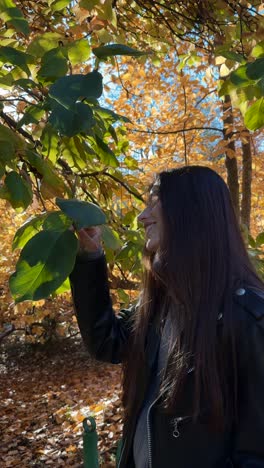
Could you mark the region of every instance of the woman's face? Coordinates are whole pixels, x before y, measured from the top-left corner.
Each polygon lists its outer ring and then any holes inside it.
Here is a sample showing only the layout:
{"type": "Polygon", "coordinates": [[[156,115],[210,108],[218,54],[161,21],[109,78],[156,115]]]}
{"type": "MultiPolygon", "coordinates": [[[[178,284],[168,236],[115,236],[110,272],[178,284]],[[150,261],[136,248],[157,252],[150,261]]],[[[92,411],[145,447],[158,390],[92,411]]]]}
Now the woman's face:
{"type": "Polygon", "coordinates": [[[151,190],[149,195],[149,199],[146,207],[138,217],[139,222],[143,223],[145,231],[146,239],[146,249],[151,252],[156,252],[160,244],[161,226],[162,223],[161,218],[161,203],[158,196],[159,188],[158,184],[154,184],[151,190]]]}

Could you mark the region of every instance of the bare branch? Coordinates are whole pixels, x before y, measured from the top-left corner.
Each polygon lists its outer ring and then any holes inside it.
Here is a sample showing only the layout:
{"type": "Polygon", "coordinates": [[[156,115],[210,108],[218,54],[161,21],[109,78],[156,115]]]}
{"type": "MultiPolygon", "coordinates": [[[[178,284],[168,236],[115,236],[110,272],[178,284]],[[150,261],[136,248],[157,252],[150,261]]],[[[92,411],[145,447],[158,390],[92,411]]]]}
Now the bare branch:
{"type": "Polygon", "coordinates": [[[177,134],[182,132],[193,131],[197,130],[202,131],[208,130],[211,131],[215,131],[219,132],[223,134],[223,129],[220,129],[216,127],[192,127],[188,128],[184,128],[172,131],[161,131],[145,130],[133,129],[129,131],[134,132],[149,134],[159,134],[164,135],[173,134],[177,134]]]}

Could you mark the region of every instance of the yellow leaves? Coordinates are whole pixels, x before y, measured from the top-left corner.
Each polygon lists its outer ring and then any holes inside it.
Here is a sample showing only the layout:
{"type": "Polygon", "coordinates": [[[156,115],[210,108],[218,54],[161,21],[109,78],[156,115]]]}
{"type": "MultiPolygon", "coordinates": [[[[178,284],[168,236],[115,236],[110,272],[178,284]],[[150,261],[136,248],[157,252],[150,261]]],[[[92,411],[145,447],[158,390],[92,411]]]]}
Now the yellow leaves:
{"type": "Polygon", "coordinates": [[[230,73],[230,69],[227,67],[225,63],[223,63],[220,67],[219,73],[220,77],[225,77],[229,75],[230,73]]]}
{"type": "Polygon", "coordinates": [[[68,453],[69,452],[76,452],[77,451],[77,447],[74,445],[70,445],[70,446],[66,448],[66,452],[68,453]]]}
{"type": "MultiPolygon", "coordinates": [[[[34,301],[33,303],[35,307],[40,307],[44,306],[45,302],[45,301],[44,299],[40,299],[42,300],[34,301]]],[[[18,305],[20,305],[19,303],[18,305]]]]}
{"type": "Polygon", "coordinates": [[[122,75],[122,80],[126,81],[131,79],[131,72],[129,71],[125,73],[122,75]]]}
{"type": "Polygon", "coordinates": [[[226,58],[221,56],[217,56],[215,59],[215,65],[221,65],[225,63],[226,59],[226,58]]]}
{"type": "Polygon", "coordinates": [[[97,413],[99,413],[103,411],[105,407],[105,406],[102,402],[101,404],[91,405],[90,408],[91,411],[96,414],[97,413]]]}
{"type": "Polygon", "coordinates": [[[72,8],[72,10],[76,17],[77,21],[81,23],[81,24],[90,16],[90,12],[86,9],[82,8],[77,4],[72,8]]]}

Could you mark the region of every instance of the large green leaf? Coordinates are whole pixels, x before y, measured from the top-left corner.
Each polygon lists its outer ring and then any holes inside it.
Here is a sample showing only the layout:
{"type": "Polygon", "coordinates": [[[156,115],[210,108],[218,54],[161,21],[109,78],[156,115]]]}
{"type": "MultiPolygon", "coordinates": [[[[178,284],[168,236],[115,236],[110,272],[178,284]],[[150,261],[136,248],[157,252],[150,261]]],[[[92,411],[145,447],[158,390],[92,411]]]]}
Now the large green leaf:
{"type": "Polygon", "coordinates": [[[99,207],[95,204],[78,200],[72,199],[61,199],[57,198],[56,202],[59,207],[68,217],[72,219],[77,229],[98,225],[105,224],[106,222],[106,217],[99,207]]]}
{"type": "Polygon", "coordinates": [[[260,79],[264,77],[264,58],[259,58],[254,62],[247,64],[247,76],[251,79],[256,80],[260,79]]]}
{"type": "Polygon", "coordinates": [[[43,223],[43,230],[49,230],[64,231],[68,229],[72,224],[72,222],[70,218],[60,211],[56,211],[48,213],[43,223]]]}
{"type": "Polygon", "coordinates": [[[28,105],[25,110],[23,117],[21,118],[17,124],[18,129],[22,127],[23,125],[27,125],[31,123],[38,124],[40,120],[43,116],[45,113],[45,111],[41,105],[40,106],[34,105],[33,106],[29,105],[28,105]]]}
{"type": "Polygon", "coordinates": [[[0,162],[4,167],[8,162],[12,161],[15,156],[16,146],[16,136],[14,132],[6,127],[2,125],[0,125],[0,162]]]}
{"type": "Polygon", "coordinates": [[[221,50],[220,52],[218,51],[217,55],[219,55],[233,61],[241,63],[245,62],[245,60],[244,56],[235,52],[227,50],[221,50]]]}
{"type": "Polygon", "coordinates": [[[54,164],[55,164],[56,161],[58,156],[60,138],[56,130],[48,123],[45,126],[41,136],[40,140],[43,146],[42,147],[42,154],[54,164]]]}
{"type": "Polygon", "coordinates": [[[68,68],[68,60],[66,52],[60,47],[57,47],[47,52],[43,55],[41,63],[41,67],[38,73],[38,76],[47,80],[55,80],[67,74],[68,68]]]}
{"type": "Polygon", "coordinates": [[[40,232],[30,239],[21,252],[16,268],[15,272],[10,279],[10,289],[14,298],[17,303],[27,300],[39,300],[47,297],[61,285],[69,275],[73,269],[78,247],[78,242],[74,233],[68,230],[62,231],[45,230],[40,232]]]}
{"type": "Polygon", "coordinates": [[[230,78],[231,82],[237,86],[235,87],[244,87],[249,86],[249,85],[254,83],[254,81],[250,79],[248,75],[247,74],[247,67],[246,65],[242,65],[236,70],[231,73],[230,78]]]}
{"type": "Polygon", "coordinates": [[[256,45],[252,50],[252,53],[251,53],[253,57],[259,58],[260,57],[264,57],[264,41],[262,41],[256,45]]]}
{"type": "Polygon", "coordinates": [[[24,159],[26,159],[32,167],[36,169],[39,174],[43,176],[42,180],[43,181],[54,190],[54,196],[60,196],[68,190],[64,182],[57,174],[54,167],[51,162],[40,157],[38,154],[31,150],[26,150],[25,152],[24,159]]]}
{"type": "Polygon", "coordinates": [[[121,242],[118,233],[114,230],[105,225],[101,226],[102,238],[104,242],[105,247],[114,250],[118,250],[121,246],[121,242]]]}
{"type": "Polygon", "coordinates": [[[81,39],[69,44],[67,47],[69,60],[73,64],[71,65],[75,65],[85,62],[89,59],[90,53],[91,51],[89,43],[87,39],[81,39]]]}
{"type": "Polygon", "coordinates": [[[111,123],[118,121],[122,121],[128,123],[132,123],[130,119],[125,116],[123,116],[112,111],[112,110],[99,106],[95,106],[94,108],[94,112],[104,119],[103,120],[108,122],[111,123]]]}
{"type": "Polygon", "coordinates": [[[16,150],[23,150],[25,145],[25,141],[20,137],[12,130],[0,124],[0,164],[3,171],[7,167],[10,169],[16,169],[16,150]]]}
{"type": "Polygon", "coordinates": [[[31,79],[21,78],[16,80],[15,80],[13,84],[15,85],[13,86],[17,86],[27,91],[29,89],[33,88],[37,88],[38,86],[38,84],[32,80],[31,79]]]}
{"type": "Polygon", "coordinates": [[[15,234],[12,244],[12,249],[14,250],[18,248],[23,248],[26,243],[36,234],[40,231],[43,223],[48,214],[49,213],[44,213],[42,214],[29,219],[19,228],[15,234]]]}
{"type": "Polygon", "coordinates": [[[34,57],[26,53],[22,52],[21,51],[8,46],[4,46],[0,47],[0,61],[11,64],[20,68],[29,76],[30,75],[30,71],[28,67],[28,63],[33,63],[34,57]]]}
{"type": "Polygon", "coordinates": [[[93,148],[102,162],[106,166],[114,167],[115,168],[119,166],[119,163],[114,153],[109,147],[97,134],[95,138],[97,146],[97,149],[93,148]]]}
{"type": "Polygon", "coordinates": [[[262,232],[259,234],[258,235],[256,239],[256,247],[259,247],[263,245],[264,243],[264,232],[262,232]]]}
{"type": "Polygon", "coordinates": [[[91,10],[100,3],[100,0],[81,0],[79,4],[80,7],[86,9],[90,11],[91,10]]]}
{"type": "Polygon", "coordinates": [[[120,55],[130,56],[137,57],[148,54],[148,52],[143,52],[122,44],[110,44],[98,47],[97,47],[92,50],[96,57],[100,59],[104,59],[108,57],[120,55]]]}
{"type": "Polygon", "coordinates": [[[116,257],[116,261],[121,261],[123,267],[130,270],[130,271],[134,271],[140,269],[142,254],[142,247],[130,241],[128,241],[123,247],[116,257]]]}
{"type": "Polygon", "coordinates": [[[254,131],[264,126],[264,98],[262,97],[249,107],[245,114],[244,120],[246,127],[250,130],[254,131]]]}
{"type": "Polygon", "coordinates": [[[5,179],[6,198],[8,199],[11,204],[13,208],[17,209],[21,208],[22,209],[26,209],[32,201],[33,195],[32,190],[30,186],[19,174],[13,171],[8,173],[5,179]]]}
{"type": "Polygon", "coordinates": [[[9,23],[19,32],[24,33],[22,34],[28,35],[30,32],[29,26],[21,11],[17,8],[15,3],[11,0],[0,0],[0,17],[4,22],[9,23]]]}
{"type": "Polygon", "coordinates": [[[70,108],[66,108],[59,104],[56,105],[49,118],[49,121],[53,128],[57,130],[61,135],[65,135],[71,137],[80,133],[81,132],[88,133],[95,124],[92,111],[90,107],[82,102],[76,102],[70,108]]]}
{"type": "Polygon", "coordinates": [[[54,291],[53,290],[52,296],[54,296],[59,295],[71,290],[71,287],[69,278],[65,278],[67,279],[59,286],[59,288],[54,291]]]}
{"type": "Polygon", "coordinates": [[[87,163],[92,162],[94,169],[94,159],[96,156],[95,152],[94,152],[80,136],[74,136],[73,138],[63,137],[60,147],[61,155],[67,162],[73,170],[78,170],[82,171],[83,169],[87,169],[87,163]]]}
{"type": "Polygon", "coordinates": [[[48,3],[51,7],[51,10],[54,11],[54,12],[63,10],[66,7],[71,3],[71,0],[49,0],[48,3]]]}
{"type": "Polygon", "coordinates": [[[84,75],[79,74],[67,76],[60,78],[51,86],[49,91],[49,95],[60,104],[66,108],[70,108],[78,100],[86,98],[93,98],[97,99],[101,96],[103,88],[102,87],[102,75],[98,71],[94,71],[84,75]]]}
{"type": "Polygon", "coordinates": [[[29,45],[27,52],[37,57],[41,57],[48,51],[59,46],[59,45],[63,43],[63,39],[64,39],[63,35],[57,32],[48,32],[35,37],[33,40],[29,45]]]}

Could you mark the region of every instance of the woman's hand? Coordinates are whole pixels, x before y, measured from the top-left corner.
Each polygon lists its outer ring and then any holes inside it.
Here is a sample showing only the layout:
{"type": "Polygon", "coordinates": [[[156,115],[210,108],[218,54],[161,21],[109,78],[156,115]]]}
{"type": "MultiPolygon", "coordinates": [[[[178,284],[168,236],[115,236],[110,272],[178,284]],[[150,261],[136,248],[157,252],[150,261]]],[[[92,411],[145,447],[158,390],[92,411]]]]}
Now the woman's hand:
{"type": "Polygon", "coordinates": [[[86,228],[80,229],[82,230],[77,231],[77,233],[79,240],[79,246],[80,252],[89,252],[87,253],[99,251],[102,249],[101,236],[101,231],[100,227],[96,226],[94,227],[86,228]]]}

